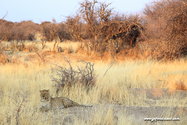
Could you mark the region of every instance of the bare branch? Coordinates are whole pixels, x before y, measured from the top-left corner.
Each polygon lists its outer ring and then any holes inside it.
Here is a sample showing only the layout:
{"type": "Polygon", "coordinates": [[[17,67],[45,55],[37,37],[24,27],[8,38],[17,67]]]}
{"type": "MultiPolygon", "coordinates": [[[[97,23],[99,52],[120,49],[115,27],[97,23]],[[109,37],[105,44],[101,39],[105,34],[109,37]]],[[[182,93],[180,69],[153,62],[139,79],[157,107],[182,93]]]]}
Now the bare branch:
{"type": "Polygon", "coordinates": [[[113,61],[110,66],[106,71],[103,76],[104,77],[109,70],[115,63],[115,61],[113,61]]]}
{"type": "Polygon", "coordinates": [[[6,12],[6,13],[1,20],[2,20],[7,16],[8,12],[6,12]]]}

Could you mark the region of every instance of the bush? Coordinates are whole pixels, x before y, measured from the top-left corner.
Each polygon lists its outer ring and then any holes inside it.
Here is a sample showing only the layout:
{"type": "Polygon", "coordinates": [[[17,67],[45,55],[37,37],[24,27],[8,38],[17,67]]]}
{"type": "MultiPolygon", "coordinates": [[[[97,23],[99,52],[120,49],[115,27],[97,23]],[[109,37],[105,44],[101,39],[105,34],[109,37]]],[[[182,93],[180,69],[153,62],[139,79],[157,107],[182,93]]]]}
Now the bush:
{"type": "Polygon", "coordinates": [[[14,24],[15,23],[11,22],[1,19],[0,22],[0,40],[3,41],[10,41],[14,39],[14,35],[12,31],[13,31],[14,25],[14,24]]]}
{"type": "Polygon", "coordinates": [[[60,66],[56,66],[56,68],[51,69],[56,73],[52,76],[52,80],[55,84],[56,90],[57,95],[59,91],[60,90],[64,88],[64,87],[68,88],[73,86],[76,85],[82,85],[88,88],[88,91],[90,87],[94,85],[95,81],[95,79],[94,64],[93,64],[90,62],[86,62],[82,61],[83,64],[84,62],[84,67],[81,67],[77,66],[77,70],[72,67],[69,60],[68,61],[66,57],[64,57],[67,62],[68,62],[69,66],[69,68],[64,67],[60,66]]]}
{"type": "Polygon", "coordinates": [[[0,43],[0,63],[4,63],[3,64],[10,62],[10,60],[8,56],[5,52],[6,47],[4,46],[2,46],[4,45],[0,43]]]}
{"type": "Polygon", "coordinates": [[[148,46],[149,44],[149,48],[151,51],[151,56],[156,59],[166,59],[173,60],[181,57],[185,55],[187,51],[187,39],[186,34],[187,36],[187,31],[186,26],[187,28],[187,21],[186,23],[187,17],[187,1],[185,0],[162,0],[151,3],[151,4],[146,6],[144,10],[145,18],[147,22],[147,28],[145,34],[148,40],[147,41],[148,46]]]}
{"type": "Polygon", "coordinates": [[[55,23],[53,23],[45,21],[46,22],[42,22],[41,24],[43,37],[44,37],[46,41],[51,41],[56,40],[57,36],[58,38],[57,31],[57,27],[55,23]]]}
{"type": "Polygon", "coordinates": [[[72,34],[70,33],[67,25],[63,23],[59,23],[61,24],[57,24],[57,33],[60,40],[62,42],[65,40],[72,40],[72,34]]]}

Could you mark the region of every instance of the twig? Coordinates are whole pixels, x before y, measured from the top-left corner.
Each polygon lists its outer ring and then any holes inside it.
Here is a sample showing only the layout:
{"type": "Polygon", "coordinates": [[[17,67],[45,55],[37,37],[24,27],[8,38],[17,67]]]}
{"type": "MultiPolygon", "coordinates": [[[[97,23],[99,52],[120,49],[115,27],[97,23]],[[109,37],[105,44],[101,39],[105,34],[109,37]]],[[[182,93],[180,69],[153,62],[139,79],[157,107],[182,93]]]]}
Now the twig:
{"type": "Polygon", "coordinates": [[[115,62],[114,60],[108,69],[107,69],[103,76],[104,77],[108,71],[113,65],[115,62]]]}
{"type": "Polygon", "coordinates": [[[68,59],[64,56],[63,56],[66,60],[68,63],[69,64],[71,73],[70,72],[71,78],[71,80],[73,76],[72,75],[72,71],[73,73],[72,68],[72,67],[68,59]]]}
{"type": "Polygon", "coordinates": [[[22,105],[25,101],[25,99],[23,99],[19,107],[18,108],[16,115],[16,123],[17,121],[16,125],[19,125],[19,115],[21,114],[19,114],[21,110],[22,105]]]}
{"type": "Polygon", "coordinates": [[[12,102],[15,104],[18,103],[17,100],[12,97],[8,95],[3,95],[9,97],[10,98],[16,102],[17,103],[12,102]]]}
{"type": "Polygon", "coordinates": [[[44,63],[45,61],[44,57],[43,57],[37,52],[35,52],[41,59],[44,63]]]}
{"type": "Polygon", "coordinates": [[[7,16],[8,12],[6,12],[6,13],[1,20],[2,20],[7,16]]]}

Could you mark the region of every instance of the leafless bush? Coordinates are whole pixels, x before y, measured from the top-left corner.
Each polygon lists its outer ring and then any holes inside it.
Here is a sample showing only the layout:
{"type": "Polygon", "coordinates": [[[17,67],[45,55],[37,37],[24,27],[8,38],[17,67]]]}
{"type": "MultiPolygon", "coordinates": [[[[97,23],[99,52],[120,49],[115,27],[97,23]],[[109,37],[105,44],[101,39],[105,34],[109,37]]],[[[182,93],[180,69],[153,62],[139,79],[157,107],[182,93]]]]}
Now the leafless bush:
{"type": "Polygon", "coordinates": [[[113,8],[109,8],[109,5],[110,7],[111,3],[108,4],[104,3],[100,3],[95,0],[91,1],[85,0],[85,1],[80,3],[80,7],[79,12],[81,15],[81,16],[86,23],[86,30],[88,34],[89,38],[94,40],[94,42],[97,41],[98,38],[101,33],[102,29],[103,26],[107,23],[109,19],[112,14],[112,12],[113,8]]]}
{"type": "Polygon", "coordinates": [[[35,36],[36,32],[40,29],[38,29],[39,25],[35,23],[34,23],[31,21],[23,21],[19,23],[15,23],[14,34],[15,32],[15,39],[18,41],[23,41],[28,40],[32,41],[35,40],[35,36]]]}
{"type": "Polygon", "coordinates": [[[62,42],[65,40],[72,40],[72,35],[70,31],[68,30],[71,30],[67,28],[70,28],[64,23],[61,23],[57,24],[57,33],[60,40],[62,42]]]}
{"type": "Polygon", "coordinates": [[[46,40],[47,41],[52,41],[56,39],[57,37],[57,28],[55,23],[48,22],[46,21],[47,22],[42,22],[41,25],[43,29],[42,33],[43,31],[43,36],[46,40]]]}
{"type": "Polygon", "coordinates": [[[100,3],[95,0],[91,1],[85,0],[85,1],[80,3],[80,8],[78,12],[79,12],[81,17],[82,17],[83,21],[87,22],[86,23],[84,26],[85,32],[86,30],[87,35],[90,40],[88,42],[84,41],[84,45],[85,45],[87,49],[87,53],[91,53],[91,51],[93,51],[99,53],[100,57],[102,58],[104,53],[106,49],[106,42],[103,41],[100,36],[101,36],[102,29],[105,24],[107,24],[112,14],[112,12],[113,8],[109,8],[109,5],[110,7],[111,3],[108,4],[104,3],[100,3]]]}
{"type": "Polygon", "coordinates": [[[143,26],[140,21],[141,17],[140,19],[137,15],[131,17],[122,19],[124,21],[116,21],[114,20],[110,22],[110,21],[102,27],[102,30],[99,36],[99,39],[95,40],[90,40],[92,41],[84,44],[87,46],[87,49],[90,45],[89,50],[93,51],[98,52],[101,58],[103,57],[104,53],[108,53],[110,57],[116,58],[117,54],[123,52],[124,50],[128,50],[127,51],[131,48],[135,47],[140,41],[139,38],[141,37],[143,29],[143,26]],[[134,17],[133,19],[131,18],[134,17]]]}
{"type": "Polygon", "coordinates": [[[12,31],[13,31],[14,25],[14,24],[15,23],[11,22],[1,19],[0,22],[0,40],[3,41],[10,41],[14,39],[14,35],[12,31]]]}
{"type": "Polygon", "coordinates": [[[37,46],[33,43],[30,45],[26,45],[25,49],[29,51],[30,52],[34,52],[38,51],[38,47],[35,47],[37,46]]]}
{"type": "MultiPolygon", "coordinates": [[[[133,47],[137,44],[138,38],[141,34],[143,29],[143,25],[140,22],[140,20],[136,14],[134,18],[134,20],[130,21],[127,20],[123,21],[113,21],[109,23],[110,24],[104,26],[102,29],[102,37],[106,38],[105,39],[105,40],[112,39],[117,40],[115,39],[120,38],[122,40],[122,44],[124,44],[128,45],[132,48],[133,47]]],[[[123,45],[122,46],[123,48],[123,45]]]]}
{"type": "Polygon", "coordinates": [[[72,35],[74,38],[72,39],[76,40],[83,41],[82,35],[83,37],[82,32],[83,22],[81,20],[81,16],[78,14],[74,15],[76,16],[68,16],[65,23],[66,23],[67,27],[68,27],[69,31],[72,35]]]}
{"type": "Polygon", "coordinates": [[[46,41],[50,42],[54,40],[55,42],[53,46],[53,50],[55,50],[55,48],[58,48],[59,40],[58,31],[58,27],[57,29],[58,25],[56,24],[56,20],[54,19],[53,19],[53,23],[49,22],[42,22],[41,27],[42,25],[43,31],[42,29],[43,34],[42,32],[43,36],[42,41],[42,45],[43,47],[42,48],[46,47],[45,46],[46,41]]]}
{"type": "Polygon", "coordinates": [[[42,32],[42,45],[44,49],[46,41],[51,41],[55,40],[55,43],[53,49],[58,48],[58,41],[64,41],[65,39],[72,40],[77,40],[81,41],[86,49],[87,54],[96,53],[102,58],[107,54],[114,58],[121,54],[126,54],[123,56],[144,56],[144,55],[152,57],[154,59],[168,59],[173,60],[181,57],[187,54],[187,21],[187,0],[158,0],[151,3],[146,6],[144,10],[144,14],[143,18],[138,15],[132,15],[134,14],[127,15],[113,12],[113,8],[110,8],[111,3],[108,4],[104,2],[102,3],[95,0],[85,0],[79,3],[80,7],[77,11],[75,15],[68,16],[65,22],[57,24],[53,18],[53,22],[43,22],[40,26],[36,24],[31,21],[23,21],[19,23],[15,23],[7,21],[3,19],[0,20],[0,40],[12,41],[16,39],[18,45],[16,48],[20,50],[23,50],[25,40],[34,40],[36,31],[42,32]],[[143,40],[145,42],[139,46],[143,40]],[[140,47],[146,45],[146,48],[140,47]]]}
{"type": "Polygon", "coordinates": [[[64,57],[68,64],[69,64],[69,68],[64,67],[60,66],[55,66],[57,67],[52,69],[55,73],[52,77],[52,81],[54,81],[56,88],[56,90],[57,94],[59,90],[64,88],[65,87],[71,87],[75,85],[81,85],[85,86],[89,89],[93,84],[94,86],[95,81],[94,64],[93,64],[90,62],[86,62],[82,61],[82,62],[84,65],[84,67],[81,67],[77,66],[77,69],[73,69],[69,60],[68,61],[66,57],[64,57]]]}
{"type": "MultiPolygon", "coordinates": [[[[27,95],[27,94],[19,100],[15,98],[8,95],[3,95],[6,96],[12,101],[9,101],[15,104],[15,108],[14,106],[13,109],[11,113],[10,112],[2,115],[6,119],[7,123],[11,124],[12,123],[17,124],[15,125],[20,125],[20,122],[21,116],[24,110],[23,109],[25,105],[26,102],[28,102],[27,95]]],[[[19,97],[21,96],[19,94],[15,94],[19,97]]],[[[34,111],[33,115],[35,113],[34,111]]]]}
{"type": "Polygon", "coordinates": [[[15,41],[11,41],[9,46],[8,47],[12,52],[15,51],[25,51],[34,52],[38,50],[38,48],[34,42],[31,42],[33,43],[29,45],[25,45],[25,41],[21,41],[19,42],[15,41]]]}
{"type": "Polygon", "coordinates": [[[21,51],[27,49],[25,45],[25,41],[28,40],[32,41],[35,40],[35,35],[38,30],[38,25],[34,23],[31,21],[23,21],[19,23],[15,23],[4,20],[0,20],[0,39],[5,41],[9,41],[11,42],[10,47],[10,49],[14,50],[18,50],[21,51]]]}
{"type": "Polygon", "coordinates": [[[127,48],[126,46],[130,46],[130,48],[134,47],[137,44],[138,40],[142,33],[143,27],[141,20],[143,20],[137,15],[132,15],[128,16],[116,14],[113,13],[113,8],[108,7],[112,4],[101,3],[94,0],[92,2],[87,0],[84,0],[86,1],[80,3],[80,7],[79,11],[78,11],[83,19],[86,23],[84,26],[87,33],[89,37],[89,42],[84,44],[88,50],[87,49],[87,53],[90,53],[92,51],[99,53],[101,59],[104,55],[104,53],[110,53],[114,58],[114,55],[127,48]]]}
{"type": "Polygon", "coordinates": [[[147,5],[144,11],[145,16],[146,14],[147,27],[145,35],[146,35],[148,39],[147,42],[148,45],[151,50],[151,56],[156,59],[166,59],[173,60],[181,57],[186,54],[187,50],[187,40],[186,36],[187,30],[186,28],[187,24],[186,22],[187,18],[187,7],[186,5],[187,1],[185,0],[161,0],[155,2],[150,5],[147,5]]]}

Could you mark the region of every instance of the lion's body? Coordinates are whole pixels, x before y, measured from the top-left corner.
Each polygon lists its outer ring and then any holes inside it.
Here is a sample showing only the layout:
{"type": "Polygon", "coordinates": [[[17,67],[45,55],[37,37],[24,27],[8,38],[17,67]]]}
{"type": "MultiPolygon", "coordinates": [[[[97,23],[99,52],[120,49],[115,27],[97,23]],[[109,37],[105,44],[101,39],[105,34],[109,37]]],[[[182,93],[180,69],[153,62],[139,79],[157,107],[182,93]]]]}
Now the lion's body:
{"type": "Polygon", "coordinates": [[[46,111],[50,110],[54,108],[66,108],[75,106],[80,107],[90,107],[92,106],[81,105],[65,97],[60,97],[52,98],[49,94],[49,90],[40,90],[40,98],[41,96],[40,105],[40,110],[42,111],[46,111]]]}

